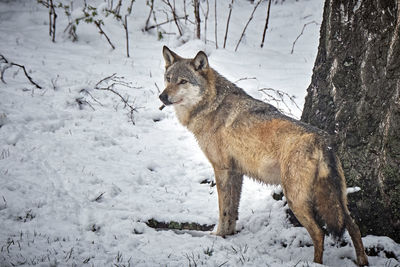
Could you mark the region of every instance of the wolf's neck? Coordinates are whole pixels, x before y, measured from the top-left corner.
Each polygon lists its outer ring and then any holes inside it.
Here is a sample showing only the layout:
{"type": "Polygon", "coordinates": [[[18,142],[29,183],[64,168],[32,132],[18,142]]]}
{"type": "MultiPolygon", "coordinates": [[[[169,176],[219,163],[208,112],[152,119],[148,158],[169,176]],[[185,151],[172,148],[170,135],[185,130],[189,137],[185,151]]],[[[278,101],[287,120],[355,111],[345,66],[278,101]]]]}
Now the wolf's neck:
{"type": "Polygon", "coordinates": [[[175,112],[178,119],[181,124],[187,127],[190,121],[190,112],[187,107],[183,106],[177,106],[173,108],[175,108],[175,112]]]}

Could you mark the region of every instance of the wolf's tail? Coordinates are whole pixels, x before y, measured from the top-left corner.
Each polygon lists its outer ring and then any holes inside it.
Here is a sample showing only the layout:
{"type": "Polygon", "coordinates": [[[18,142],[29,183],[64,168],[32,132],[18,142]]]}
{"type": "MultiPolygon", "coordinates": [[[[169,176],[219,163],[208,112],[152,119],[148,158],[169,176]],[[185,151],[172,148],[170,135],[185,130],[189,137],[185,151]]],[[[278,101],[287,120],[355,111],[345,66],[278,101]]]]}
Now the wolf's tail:
{"type": "Polygon", "coordinates": [[[327,148],[320,160],[316,176],[316,182],[314,190],[315,212],[317,222],[319,223],[322,228],[326,224],[327,232],[338,238],[342,237],[345,227],[345,220],[347,212],[347,200],[345,183],[343,171],[340,163],[333,151],[327,148]]]}

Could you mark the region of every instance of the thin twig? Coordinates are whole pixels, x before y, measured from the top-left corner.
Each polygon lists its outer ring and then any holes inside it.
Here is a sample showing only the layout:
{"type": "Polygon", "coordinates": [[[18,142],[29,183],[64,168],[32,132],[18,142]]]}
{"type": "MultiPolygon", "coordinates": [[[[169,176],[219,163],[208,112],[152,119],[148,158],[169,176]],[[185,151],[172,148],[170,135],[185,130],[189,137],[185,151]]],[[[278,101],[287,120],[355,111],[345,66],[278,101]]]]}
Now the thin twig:
{"type": "MultiPolygon", "coordinates": [[[[163,25],[171,22],[175,20],[175,19],[169,19],[167,21],[163,22],[150,26],[145,26],[144,30],[147,31],[152,29],[163,25]]],[[[178,17],[176,18],[177,20],[186,19],[185,17],[178,17]]]]}
{"type": "Polygon", "coordinates": [[[75,101],[78,105],[81,110],[82,110],[85,105],[89,105],[92,109],[94,112],[95,110],[95,109],[85,98],[81,97],[77,97],[75,100],[75,101]]]}
{"type": "MultiPolygon", "coordinates": [[[[157,89],[158,93],[162,92],[161,91],[159,87],[156,82],[154,83],[157,89]]],[[[163,110],[166,106],[163,104],[159,107],[159,110],[163,110]]]]}
{"type": "MultiPolygon", "coordinates": [[[[288,115],[294,116],[292,110],[288,105],[285,100],[285,96],[301,113],[301,109],[298,105],[295,100],[295,96],[290,95],[287,93],[283,91],[271,88],[260,88],[262,89],[257,90],[261,92],[268,98],[268,101],[274,101],[278,106],[280,102],[281,103],[286,107],[288,111],[288,115]]],[[[283,110],[280,111],[284,112],[283,110]]]]}
{"type": "Polygon", "coordinates": [[[175,8],[172,6],[169,0],[162,0],[164,3],[170,7],[173,17],[175,23],[177,28],[180,35],[181,36],[183,36],[183,34],[178,22],[178,21],[175,8]]]}
{"type": "Polygon", "coordinates": [[[16,66],[23,69],[25,75],[32,84],[35,85],[36,88],[41,89],[43,88],[35,82],[33,80],[31,76],[30,77],[24,65],[21,65],[13,62],[9,62],[4,56],[0,54],[0,63],[5,63],[9,65],[1,69],[0,74],[1,72],[1,82],[2,80],[5,84],[4,78],[4,74],[5,70],[11,67],[12,66],[16,66]]]}
{"type": "Polygon", "coordinates": [[[50,30],[52,38],[52,42],[55,42],[56,30],[56,21],[57,15],[55,11],[55,7],[53,1],[54,0],[48,0],[50,1],[49,14],[50,18],[50,22],[53,22],[51,23],[50,24],[51,30],[50,30]]]}
{"type": "Polygon", "coordinates": [[[129,109],[130,119],[133,125],[135,125],[135,123],[133,113],[137,112],[137,108],[130,104],[129,102],[129,98],[126,98],[122,96],[119,92],[115,90],[115,86],[117,85],[121,85],[130,88],[140,88],[138,87],[134,87],[130,85],[130,83],[123,81],[123,77],[117,77],[115,72],[114,74],[104,78],[101,80],[96,84],[94,89],[99,90],[107,91],[111,92],[119,97],[124,104],[124,108],[128,107],[129,109]],[[106,82],[112,82],[111,84],[106,87],[102,87],[99,85],[106,82]]]}
{"type": "Polygon", "coordinates": [[[135,0],[131,0],[130,4],[127,10],[128,11],[128,15],[130,15],[132,11],[133,4],[135,0]]]}
{"type": "Polygon", "coordinates": [[[111,41],[107,35],[103,30],[101,27],[101,23],[98,21],[94,21],[95,25],[96,25],[100,32],[100,34],[104,35],[106,38],[108,42],[114,51],[115,47],[114,45],[113,45],[111,41]]]}
{"type": "Polygon", "coordinates": [[[80,93],[83,93],[89,95],[92,99],[94,101],[101,106],[103,106],[103,104],[96,99],[87,89],[84,89],[80,90],[80,93]]]}
{"type": "Polygon", "coordinates": [[[226,43],[228,32],[230,20],[233,7],[234,0],[232,0],[231,4],[229,6],[229,11],[226,25],[226,29],[225,33],[224,40],[223,48],[225,49],[226,45],[226,43]]]}
{"type": "Polygon", "coordinates": [[[73,22],[69,22],[66,28],[64,29],[64,33],[68,31],[69,37],[74,42],[76,42],[78,39],[78,37],[76,33],[76,24],[73,22]]]}
{"type": "Polygon", "coordinates": [[[126,44],[126,51],[128,59],[130,57],[129,50],[129,40],[128,27],[127,18],[128,14],[125,15],[125,19],[126,20],[122,21],[123,26],[125,30],[126,44]]]}
{"type": "Polygon", "coordinates": [[[245,26],[242,33],[240,38],[236,46],[235,51],[236,52],[242,39],[244,36],[246,30],[250,22],[253,18],[254,14],[256,10],[259,5],[263,0],[259,0],[255,6],[248,21],[245,26]]]}
{"type": "Polygon", "coordinates": [[[101,192],[103,193],[99,194],[99,196],[97,196],[94,200],[93,198],[93,202],[100,202],[100,201],[105,193],[106,192],[101,192]]]}
{"type": "Polygon", "coordinates": [[[293,54],[295,45],[298,40],[300,37],[301,36],[302,36],[306,27],[311,24],[319,25],[320,24],[315,21],[310,21],[312,22],[309,22],[303,25],[303,27],[300,34],[299,34],[295,40],[292,45],[291,54],[293,54]]]}
{"type": "MultiPolygon", "coordinates": [[[[187,17],[186,2],[186,0],[183,0],[183,4],[184,12],[185,17],[187,17]]],[[[185,20],[185,26],[187,24],[187,20],[185,20]]]]}
{"type": "Polygon", "coordinates": [[[257,80],[257,78],[255,77],[249,77],[251,78],[247,77],[243,77],[245,78],[241,78],[233,82],[236,83],[237,83],[244,80],[257,80]]]}
{"type": "Polygon", "coordinates": [[[118,14],[116,15],[120,16],[120,11],[122,4],[122,0],[119,0],[114,10],[115,14],[118,14]]]}
{"type": "Polygon", "coordinates": [[[4,196],[2,196],[4,204],[4,208],[7,208],[7,202],[4,196]]]}
{"type": "Polygon", "coordinates": [[[158,91],[159,94],[161,91],[159,87],[156,82],[154,83],[158,91]]]}
{"type": "Polygon", "coordinates": [[[4,78],[4,74],[7,69],[12,67],[12,65],[7,63],[7,64],[3,66],[0,70],[0,80],[5,84],[7,84],[4,78]]]}
{"type": "Polygon", "coordinates": [[[65,260],[68,261],[71,257],[73,253],[73,247],[71,247],[71,250],[67,252],[65,256],[65,260]]]}
{"type": "Polygon", "coordinates": [[[57,15],[55,11],[55,7],[53,1],[54,0],[38,0],[36,1],[49,9],[49,36],[53,37],[52,38],[52,42],[55,42],[56,26],[56,21],[57,15]]]}
{"type": "Polygon", "coordinates": [[[51,5],[50,1],[48,0],[47,1],[47,5],[49,9],[49,36],[52,36],[52,9],[50,5],[51,5]]]}
{"type": "Polygon", "coordinates": [[[146,32],[148,30],[148,26],[151,16],[153,13],[154,4],[154,0],[149,0],[151,1],[147,2],[147,5],[150,5],[150,11],[148,16],[146,20],[145,26],[144,30],[145,29],[146,32]]]}
{"type": "Polygon", "coordinates": [[[214,3],[214,11],[215,19],[214,17],[215,23],[215,41],[216,49],[218,49],[218,45],[217,34],[218,36],[217,29],[217,1],[215,0],[214,3]]]}
{"type": "Polygon", "coordinates": [[[94,86],[97,87],[102,83],[105,81],[113,78],[116,77],[116,73],[113,74],[102,79],[94,86]]]}
{"type": "Polygon", "coordinates": [[[266,32],[267,28],[268,30],[268,25],[270,13],[270,9],[272,0],[269,0],[267,9],[267,13],[265,25],[264,29],[263,34],[261,45],[261,49],[262,47],[263,49],[264,43],[266,32]]]}

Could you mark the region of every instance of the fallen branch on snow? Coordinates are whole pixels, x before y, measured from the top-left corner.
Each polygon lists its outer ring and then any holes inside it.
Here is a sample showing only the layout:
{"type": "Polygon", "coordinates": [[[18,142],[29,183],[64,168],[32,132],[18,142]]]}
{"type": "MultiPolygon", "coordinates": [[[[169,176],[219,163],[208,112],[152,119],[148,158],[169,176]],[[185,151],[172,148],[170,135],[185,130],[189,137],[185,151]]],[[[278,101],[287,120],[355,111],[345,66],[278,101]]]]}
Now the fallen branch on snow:
{"type": "Polygon", "coordinates": [[[32,84],[35,85],[36,88],[41,89],[43,88],[35,82],[34,82],[32,78],[28,73],[24,65],[22,65],[12,62],[8,61],[1,53],[0,55],[0,79],[3,83],[7,84],[6,83],[4,79],[4,75],[5,71],[13,66],[15,66],[21,68],[24,72],[25,75],[32,84]],[[4,63],[4,66],[1,66],[1,63],[4,63]]]}

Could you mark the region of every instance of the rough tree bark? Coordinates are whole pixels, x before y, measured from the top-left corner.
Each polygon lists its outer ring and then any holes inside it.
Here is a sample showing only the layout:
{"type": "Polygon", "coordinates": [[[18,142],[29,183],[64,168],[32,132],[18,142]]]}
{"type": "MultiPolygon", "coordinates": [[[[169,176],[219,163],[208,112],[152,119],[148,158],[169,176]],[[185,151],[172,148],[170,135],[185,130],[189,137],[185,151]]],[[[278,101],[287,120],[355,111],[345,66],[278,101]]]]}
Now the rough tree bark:
{"type": "Polygon", "coordinates": [[[360,227],[362,234],[386,235],[399,242],[400,237],[400,72],[400,0],[326,0],[320,34],[320,41],[311,83],[309,87],[302,116],[302,120],[327,131],[335,136],[338,153],[344,167],[348,186],[359,186],[362,190],[349,196],[349,206],[360,227]]]}

